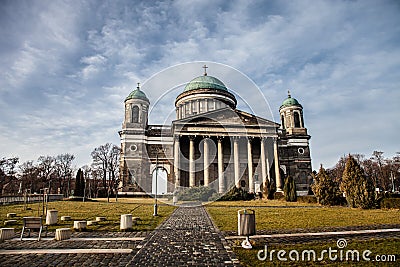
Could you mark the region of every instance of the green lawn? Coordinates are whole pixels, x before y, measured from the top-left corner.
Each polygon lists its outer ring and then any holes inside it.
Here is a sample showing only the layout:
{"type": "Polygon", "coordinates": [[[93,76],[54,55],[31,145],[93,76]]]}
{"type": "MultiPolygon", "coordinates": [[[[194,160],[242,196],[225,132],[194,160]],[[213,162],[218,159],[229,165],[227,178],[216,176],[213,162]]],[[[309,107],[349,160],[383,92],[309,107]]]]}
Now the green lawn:
{"type": "MultiPolygon", "coordinates": [[[[327,227],[360,226],[387,224],[400,224],[400,210],[382,210],[378,209],[372,210],[353,209],[345,207],[322,207],[316,204],[292,203],[274,200],[275,201],[250,201],[228,202],[215,202],[207,205],[207,209],[218,228],[223,231],[237,231],[237,210],[245,208],[254,209],[256,214],[256,226],[257,230],[265,230],[294,229],[298,228],[309,229],[327,227]]],[[[253,249],[249,250],[244,249],[238,244],[233,248],[241,263],[245,266],[318,266],[322,265],[333,266],[376,266],[377,262],[356,261],[331,261],[327,258],[323,261],[292,261],[282,262],[277,259],[276,251],[272,261],[268,260],[260,261],[257,256],[258,251],[264,249],[266,244],[260,242],[254,244],[253,249]]],[[[344,249],[356,249],[362,251],[368,249],[372,251],[371,258],[377,255],[396,255],[397,262],[384,263],[380,262],[378,266],[397,266],[400,259],[399,249],[400,247],[400,239],[394,238],[392,239],[385,239],[361,241],[356,239],[348,240],[348,246],[344,249]]],[[[324,241],[304,244],[290,244],[272,245],[268,246],[268,251],[275,250],[286,250],[288,254],[290,251],[295,249],[299,251],[314,249],[318,254],[317,259],[320,255],[321,251],[330,247],[337,249],[336,242],[325,243],[324,241]]]]}
{"type": "Polygon", "coordinates": [[[237,211],[242,208],[246,208],[254,209],[256,214],[256,230],[280,229],[311,228],[350,226],[376,225],[383,224],[400,224],[400,210],[387,210],[375,209],[371,210],[353,209],[345,207],[315,207],[315,205],[308,207],[280,207],[287,202],[278,203],[273,207],[267,207],[260,205],[254,205],[258,202],[246,202],[217,202],[207,206],[207,210],[220,230],[227,231],[237,230],[237,211]],[[236,206],[237,207],[229,207],[229,203],[236,206]]]}
{"type": "Polygon", "coordinates": [[[400,258],[400,238],[387,239],[353,240],[348,239],[346,247],[339,249],[336,242],[320,243],[310,243],[291,245],[280,245],[256,244],[250,251],[242,248],[234,248],[234,251],[240,260],[241,264],[245,266],[318,266],[322,265],[327,266],[399,266],[400,258]],[[308,254],[304,254],[304,262],[301,257],[303,250],[314,250],[316,253],[316,261],[308,261],[308,254]],[[337,259],[333,261],[329,259],[329,255],[325,253],[322,258],[320,253],[324,250],[329,250],[329,246],[333,250],[338,250],[338,252],[332,252],[332,259],[337,255],[337,259]],[[346,262],[346,254],[348,250],[357,250],[359,253],[359,261],[355,261],[356,257],[352,259],[351,254],[348,254],[348,259],[346,262]],[[287,259],[287,261],[282,261],[277,258],[277,251],[283,250],[287,253],[282,257],[287,259]],[[292,261],[288,254],[293,250],[299,251],[299,262],[292,253],[292,261]],[[362,255],[365,250],[370,250],[371,254],[369,256],[366,254],[370,261],[363,260],[362,255]],[[265,245],[267,245],[267,256],[264,261],[263,257],[265,254],[265,245]],[[256,256],[260,250],[264,250],[260,254],[261,260],[256,256]],[[386,262],[377,262],[375,259],[381,260],[386,258],[386,262]],[[340,261],[340,250],[343,251],[342,261],[340,261]],[[272,249],[276,251],[272,255],[272,259],[271,256],[272,249]]]}
{"type": "MultiPolygon", "coordinates": [[[[133,231],[143,231],[152,230],[156,227],[172,213],[175,207],[166,205],[160,205],[158,211],[159,216],[153,218],[153,206],[154,200],[150,199],[119,199],[117,203],[113,198],[109,204],[106,199],[100,199],[95,202],[86,202],[62,201],[52,202],[48,203],[48,209],[54,209],[58,211],[58,224],[54,226],[49,227],[49,231],[61,227],[73,227],[73,220],[94,220],[98,216],[102,216],[106,217],[107,221],[98,223],[98,225],[88,226],[88,231],[119,231],[120,217],[123,214],[130,214],[141,219],[136,226],[133,226],[133,231]],[[63,222],[59,219],[64,215],[71,216],[72,221],[67,222],[63,222]]],[[[42,213],[42,206],[38,203],[28,204],[29,210],[25,210],[23,205],[12,205],[0,206],[0,223],[4,226],[4,221],[8,220],[7,213],[16,213],[17,224],[11,227],[18,229],[22,229],[22,218],[26,216],[37,216],[42,213]]]]}

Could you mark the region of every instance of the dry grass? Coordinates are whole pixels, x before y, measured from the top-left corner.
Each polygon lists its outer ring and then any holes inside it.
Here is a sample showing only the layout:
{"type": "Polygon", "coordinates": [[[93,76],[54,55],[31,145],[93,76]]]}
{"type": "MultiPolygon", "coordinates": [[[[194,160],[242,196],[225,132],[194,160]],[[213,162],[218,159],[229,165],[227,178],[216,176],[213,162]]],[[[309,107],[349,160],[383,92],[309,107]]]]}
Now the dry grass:
{"type": "MultiPolygon", "coordinates": [[[[154,200],[150,199],[120,199],[115,203],[115,199],[111,199],[109,204],[106,199],[100,199],[95,202],[84,202],[64,201],[52,202],[48,203],[48,209],[54,209],[58,211],[58,225],[49,227],[49,231],[61,227],[73,227],[73,220],[94,220],[98,216],[106,217],[107,221],[101,222],[97,225],[89,226],[88,229],[94,231],[119,231],[120,217],[123,214],[131,214],[135,217],[141,218],[137,225],[133,227],[133,231],[145,231],[152,230],[156,227],[172,213],[175,207],[166,205],[160,205],[158,211],[159,216],[153,218],[153,206],[154,200]],[[64,222],[60,220],[61,216],[71,216],[72,221],[64,222]]],[[[3,226],[6,219],[7,221],[7,213],[17,213],[17,225],[13,226],[17,229],[22,229],[22,218],[26,216],[40,216],[42,213],[42,207],[40,203],[28,204],[28,210],[24,210],[24,205],[9,205],[0,207],[0,222],[3,226]]]]}
{"type": "Polygon", "coordinates": [[[400,210],[385,210],[375,209],[371,210],[353,209],[345,207],[317,207],[313,206],[309,207],[280,207],[279,204],[273,207],[267,207],[260,205],[257,207],[251,202],[243,202],[235,207],[229,207],[229,203],[217,202],[207,206],[207,208],[214,221],[220,230],[227,231],[237,230],[237,210],[247,207],[255,210],[256,216],[256,226],[258,230],[279,229],[311,228],[330,227],[375,225],[384,224],[398,224],[400,221],[400,210]],[[219,203],[220,207],[216,207],[219,203]]]}

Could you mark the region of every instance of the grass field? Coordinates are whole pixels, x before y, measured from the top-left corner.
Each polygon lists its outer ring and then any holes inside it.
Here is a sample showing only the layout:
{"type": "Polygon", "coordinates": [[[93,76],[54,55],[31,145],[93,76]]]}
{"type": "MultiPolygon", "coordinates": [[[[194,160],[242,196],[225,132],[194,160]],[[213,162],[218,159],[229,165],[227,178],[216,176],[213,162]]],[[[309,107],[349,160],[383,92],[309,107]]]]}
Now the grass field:
{"type": "MultiPolygon", "coordinates": [[[[119,231],[120,221],[121,214],[132,214],[134,218],[139,216],[140,220],[136,226],[133,226],[133,231],[145,231],[152,230],[156,227],[172,213],[175,208],[174,206],[160,205],[158,209],[159,216],[152,216],[154,199],[120,199],[115,203],[115,199],[111,199],[109,204],[106,199],[98,199],[97,201],[91,202],[60,201],[48,203],[48,209],[54,209],[58,211],[58,224],[54,226],[50,226],[48,230],[53,230],[60,227],[73,227],[73,220],[94,220],[98,216],[106,217],[107,220],[96,225],[88,226],[88,231],[119,231]],[[60,220],[61,216],[71,216],[72,221],[64,222],[60,220]]],[[[28,204],[28,210],[24,210],[24,205],[8,205],[0,207],[0,223],[4,226],[4,221],[8,220],[7,213],[16,213],[17,224],[12,226],[18,230],[22,229],[22,218],[26,216],[37,216],[42,214],[42,205],[38,203],[28,204]]]]}
{"type": "MultiPolygon", "coordinates": [[[[218,228],[223,231],[237,231],[237,210],[246,208],[255,210],[256,218],[256,226],[257,230],[266,230],[293,229],[300,228],[307,229],[329,227],[354,226],[361,226],[387,224],[400,224],[400,210],[372,210],[352,209],[345,207],[322,207],[317,204],[291,203],[275,200],[271,201],[266,201],[215,202],[207,205],[207,209],[218,228]]],[[[264,261],[258,259],[257,254],[260,250],[264,250],[267,244],[259,243],[255,243],[253,249],[249,250],[243,249],[239,244],[233,248],[242,265],[247,266],[363,266],[375,266],[379,263],[370,261],[331,261],[327,256],[321,261],[291,261],[289,258],[286,262],[277,260],[276,252],[280,250],[284,250],[288,253],[292,250],[302,251],[305,250],[313,250],[317,252],[317,260],[320,255],[321,251],[328,248],[337,249],[337,246],[335,242],[326,243],[322,241],[302,244],[286,244],[276,245],[268,247],[268,251],[274,250],[276,251],[272,261],[268,259],[264,261]]],[[[397,262],[380,262],[378,266],[397,266],[400,259],[399,246],[400,248],[400,239],[391,238],[393,239],[367,240],[348,240],[348,246],[344,251],[348,250],[356,249],[362,252],[367,249],[372,250],[371,259],[377,255],[395,255],[397,262]]]]}
{"type": "Polygon", "coordinates": [[[313,228],[329,227],[352,226],[376,225],[383,224],[400,224],[400,210],[387,210],[375,209],[371,210],[353,209],[345,207],[317,207],[319,205],[299,203],[289,203],[282,201],[269,201],[265,202],[259,201],[242,201],[240,202],[215,202],[207,206],[207,210],[220,230],[227,231],[237,230],[237,211],[242,208],[247,208],[254,209],[256,214],[256,228],[261,230],[276,229],[313,228]],[[302,206],[306,205],[310,207],[284,207],[288,205],[302,206]],[[235,205],[235,207],[230,207],[230,205],[235,205]]]}

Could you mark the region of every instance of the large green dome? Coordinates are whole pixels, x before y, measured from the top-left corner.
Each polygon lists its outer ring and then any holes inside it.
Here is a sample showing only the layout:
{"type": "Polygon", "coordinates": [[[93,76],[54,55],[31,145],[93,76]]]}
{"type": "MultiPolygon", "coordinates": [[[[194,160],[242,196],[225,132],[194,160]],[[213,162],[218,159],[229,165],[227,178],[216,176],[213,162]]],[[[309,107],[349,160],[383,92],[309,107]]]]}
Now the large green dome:
{"type": "Polygon", "coordinates": [[[184,91],[186,92],[187,91],[199,89],[215,89],[227,91],[229,90],[226,87],[223,82],[216,78],[211,76],[203,75],[205,76],[200,76],[195,78],[188,83],[185,87],[184,91]]]}
{"type": "Polygon", "coordinates": [[[296,106],[302,107],[300,103],[294,98],[291,97],[290,92],[288,95],[288,98],[284,100],[280,108],[280,109],[285,107],[296,106]]]}
{"type": "Polygon", "coordinates": [[[125,100],[125,101],[131,99],[141,99],[146,101],[149,102],[149,100],[143,91],[140,90],[139,87],[138,88],[131,92],[125,100]]]}

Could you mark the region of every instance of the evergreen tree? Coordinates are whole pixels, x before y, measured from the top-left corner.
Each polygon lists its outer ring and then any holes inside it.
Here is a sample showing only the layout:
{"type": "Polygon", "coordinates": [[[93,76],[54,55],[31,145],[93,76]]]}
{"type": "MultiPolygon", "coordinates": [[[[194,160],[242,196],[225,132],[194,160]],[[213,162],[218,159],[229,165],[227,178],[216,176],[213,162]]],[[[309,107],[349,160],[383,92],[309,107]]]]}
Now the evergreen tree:
{"type": "Polygon", "coordinates": [[[297,197],[296,186],[294,179],[289,175],[285,180],[284,191],[286,201],[290,202],[294,202],[297,201],[297,197]]]}
{"type": "Polygon", "coordinates": [[[270,183],[268,179],[266,179],[266,181],[263,186],[263,199],[264,197],[271,200],[275,199],[274,198],[274,195],[276,191],[275,183],[274,182],[272,178],[270,183]]]}
{"type": "Polygon", "coordinates": [[[375,195],[373,182],[370,178],[366,176],[363,170],[354,158],[350,154],[347,159],[341,183],[340,188],[345,194],[347,202],[350,207],[359,207],[364,209],[369,208],[373,208],[375,204],[375,195]]]}
{"type": "Polygon", "coordinates": [[[326,205],[337,205],[339,201],[338,202],[339,194],[340,194],[338,186],[328,174],[321,164],[319,171],[316,175],[312,175],[314,176],[314,184],[312,185],[312,189],[316,197],[319,204],[326,205]]]}
{"type": "Polygon", "coordinates": [[[75,187],[74,196],[83,197],[84,191],[85,183],[82,170],[80,168],[77,173],[76,178],[75,187]]]}

